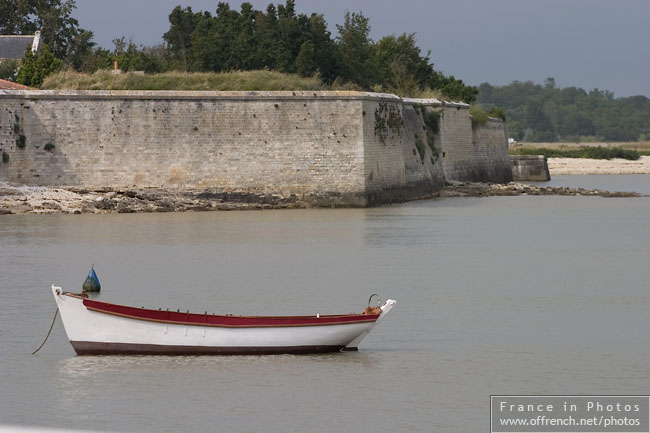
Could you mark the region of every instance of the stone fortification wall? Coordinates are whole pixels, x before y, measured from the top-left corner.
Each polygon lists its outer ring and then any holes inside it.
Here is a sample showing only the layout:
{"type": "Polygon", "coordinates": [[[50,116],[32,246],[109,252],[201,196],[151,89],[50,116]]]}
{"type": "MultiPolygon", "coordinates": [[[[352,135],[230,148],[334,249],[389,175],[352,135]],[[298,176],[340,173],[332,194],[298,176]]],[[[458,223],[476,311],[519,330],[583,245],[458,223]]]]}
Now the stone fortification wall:
{"type": "Polygon", "coordinates": [[[476,170],[480,175],[480,180],[492,182],[506,183],[512,181],[511,163],[509,155],[507,138],[508,138],[506,123],[497,118],[488,118],[487,124],[476,127],[472,129],[472,142],[477,150],[477,155],[474,157],[481,162],[475,165],[479,168],[476,170]]]}
{"type": "Polygon", "coordinates": [[[436,100],[407,100],[391,95],[356,92],[180,92],[114,91],[0,91],[0,151],[6,162],[0,162],[0,180],[31,185],[101,187],[151,187],[211,189],[216,192],[252,194],[258,197],[290,199],[314,206],[363,206],[422,198],[441,188],[447,173],[460,179],[487,156],[486,166],[497,160],[496,154],[485,152],[475,157],[470,153],[484,144],[474,143],[467,106],[440,103],[436,100]],[[439,132],[426,125],[426,114],[442,111],[439,132]]]}
{"type": "Polygon", "coordinates": [[[42,91],[0,96],[0,146],[9,156],[9,162],[0,166],[0,176],[6,180],[35,185],[51,185],[169,187],[194,187],[265,194],[302,196],[312,202],[338,200],[349,205],[365,205],[365,194],[362,95],[331,92],[231,92],[80,92],[42,91]],[[17,145],[21,135],[26,145],[21,149],[17,145]],[[55,147],[49,151],[45,147],[49,142],[55,147]]]}
{"type": "Polygon", "coordinates": [[[511,158],[513,180],[518,181],[546,181],[550,180],[550,174],[546,156],[542,155],[512,155],[511,158]]]}
{"type": "Polygon", "coordinates": [[[440,150],[429,144],[435,142],[434,134],[427,130],[424,120],[425,113],[434,109],[441,103],[436,100],[419,100],[401,99],[394,97],[394,99],[364,101],[363,109],[364,125],[365,161],[366,188],[369,204],[373,204],[387,201],[403,201],[425,197],[442,188],[445,183],[440,157],[440,150]]]}
{"type": "Polygon", "coordinates": [[[498,119],[489,118],[486,124],[474,127],[472,125],[468,105],[455,103],[444,103],[441,128],[444,174],[447,180],[458,181],[503,182],[512,181],[511,164],[508,154],[506,123],[498,119]]]}

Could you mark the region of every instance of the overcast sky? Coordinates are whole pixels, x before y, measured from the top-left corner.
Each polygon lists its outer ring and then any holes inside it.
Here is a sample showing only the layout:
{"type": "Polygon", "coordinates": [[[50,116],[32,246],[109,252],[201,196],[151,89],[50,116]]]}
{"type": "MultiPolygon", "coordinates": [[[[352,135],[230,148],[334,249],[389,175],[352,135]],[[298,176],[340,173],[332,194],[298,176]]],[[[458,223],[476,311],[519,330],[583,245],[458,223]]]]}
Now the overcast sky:
{"type": "MultiPolygon", "coordinates": [[[[298,13],[323,13],[334,37],[346,11],[363,13],[370,21],[373,41],[390,34],[415,33],[419,45],[424,51],[431,50],[431,60],[437,69],[475,86],[485,81],[495,85],[507,84],[515,80],[542,83],[545,78],[553,76],[558,87],[576,86],[589,90],[595,88],[613,91],[616,97],[638,95],[650,96],[650,0],[330,0],[295,0],[298,13]]],[[[218,2],[205,0],[76,0],[77,8],[73,14],[84,28],[94,32],[94,39],[99,45],[112,49],[112,38],[124,36],[138,44],[153,45],[162,42],[162,36],[169,28],[168,15],[176,5],[191,6],[194,12],[206,10],[214,14],[218,2]]],[[[249,0],[256,10],[265,10],[269,0],[249,0]]],[[[233,9],[240,10],[241,1],[229,2],[233,9]]]]}

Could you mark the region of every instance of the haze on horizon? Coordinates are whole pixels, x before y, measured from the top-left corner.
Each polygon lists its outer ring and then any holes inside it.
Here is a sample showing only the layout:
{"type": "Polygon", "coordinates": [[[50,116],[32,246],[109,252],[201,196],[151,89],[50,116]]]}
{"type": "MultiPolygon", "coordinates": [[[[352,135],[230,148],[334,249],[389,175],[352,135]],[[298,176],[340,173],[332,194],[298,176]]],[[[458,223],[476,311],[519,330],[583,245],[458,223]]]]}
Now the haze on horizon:
{"type": "MultiPolygon", "coordinates": [[[[336,0],[321,2],[314,0],[296,0],[296,13],[322,13],[333,36],[337,35],[336,24],[342,23],[345,12],[361,12],[370,20],[371,36],[375,41],[384,36],[416,33],[418,44],[424,52],[431,50],[430,58],[436,69],[472,85],[488,82],[493,85],[504,85],[516,81],[531,81],[541,84],[548,77],[553,77],[558,87],[578,87],[590,90],[595,88],[612,91],[616,97],[640,95],[650,96],[650,26],[646,23],[650,13],[650,2],[646,0],[528,0],[406,0],[401,2],[381,0],[359,0],[355,2],[336,0]]],[[[169,28],[168,15],[175,6],[192,7],[193,11],[209,11],[214,15],[218,1],[211,0],[114,0],[108,1],[76,0],[77,8],[72,14],[84,29],[92,30],[97,45],[113,49],[112,39],[124,36],[139,45],[155,45],[163,42],[162,36],[169,28]]],[[[269,3],[279,4],[285,1],[249,0],[255,9],[264,10],[269,3]]],[[[229,1],[230,7],[239,11],[242,1],[229,1]]]]}

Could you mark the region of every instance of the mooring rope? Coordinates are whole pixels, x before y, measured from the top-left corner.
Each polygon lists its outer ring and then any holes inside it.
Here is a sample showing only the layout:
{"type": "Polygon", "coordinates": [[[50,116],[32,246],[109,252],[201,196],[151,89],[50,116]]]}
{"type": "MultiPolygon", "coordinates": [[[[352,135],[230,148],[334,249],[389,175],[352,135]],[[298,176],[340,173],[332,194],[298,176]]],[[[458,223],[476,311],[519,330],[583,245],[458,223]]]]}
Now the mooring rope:
{"type": "Polygon", "coordinates": [[[57,307],[55,314],[48,332],[46,337],[45,338],[45,339],[37,349],[33,352],[32,351],[32,355],[34,355],[43,347],[50,335],[52,330],[59,311],[59,308],[57,307]]]}

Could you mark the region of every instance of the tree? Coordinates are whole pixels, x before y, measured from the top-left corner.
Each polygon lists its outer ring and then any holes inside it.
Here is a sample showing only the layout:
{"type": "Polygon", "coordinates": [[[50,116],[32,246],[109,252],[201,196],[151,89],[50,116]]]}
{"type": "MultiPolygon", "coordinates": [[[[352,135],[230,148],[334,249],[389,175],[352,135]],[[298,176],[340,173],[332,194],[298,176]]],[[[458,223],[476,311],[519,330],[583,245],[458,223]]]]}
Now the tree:
{"type": "Polygon", "coordinates": [[[65,65],[78,71],[82,69],[87,57],[92,54],[95,43],[92,41],[93,33],[86,30],[80,29],[70,41],[68,49],[68,54],[65,59],[65,65]]]}
{"type": "Polygon", "coordinates": [[[237,53],[235,45],[236,37],[239,21],[239,14],[236,10],[231,10],[229,4],[219,1],[216,12],[216,17],[209,19],[206,15],[200,23],[198,28],[193,35],[193,44],[197,53],[194,58],[197,63],[203,63],[203,70],[212,71],[227,71],[241,69],[240,64],[240,59],[237,53]],[[204,53],[205,59],[202,60],[200,52],[204,53]],[[201,35],[203,29],[205,29],[205,34],[201,35]]]}
{"type": "Polygon", "coordinates": [[[298,16],[295,12],[295,0],[286,0],[285,5],[278,4],[278,26],[280,37],[282,50],[281,51],[282,57],[278,59],[278,70],[291,73],[296,72],[295,61],[306,38],[308,23],[307,17],[303,15],[298,16]]]}
{"type": "Polygon", "coordinates": [[[282,48],[280,40],[280,34],[277,16],[277,10],[273,4],[269,4],[265,13],[258,12],[255,23],[256,43],[255,55],[256,61],[255,60],[256,68],[262,68],[266,67],[270,69],[276,69],[277,62],[276,60],[280,55],[282,48]]]}
{"type": "Polygon", "coordinates": [[[26,49],[25,54],[18,73],[17,82],[32,87],[39,87],[47,76],[52,73],[61,70],[64,62],[56,58],[50,50],[48,44],[42,44],[38,54],[33,54],[30,46],[26,49]]]}
{"type": "Polygon", "coordinates": [[[354,13],[346,12],[343,25],[337,25],[339,35],[337,39],[341,57],[342,65],[341,78],[346,81],[353,82],[366,89],[370,88],[375,82],[373,75],[374,68],[371,62],[373,50],[372,42],[369,36],[370,29],[369,20],[361,13],[354,13]]]}
{"type": "Polygon", "coordinates": [[[543,102],[537,99],[530,99],[526,105],[526,115],[525,119],[527,124],[532,127],[534,132],[532,137],[526,137],[534,141],[539,142],[548,141],[553,142],[558,139],[554,130],[554,125],[544,111],[544,107],[543,102]]]}
{"type": "Polygon", "coordinates": [[[91,49],[85,56],[83,56],[81,64],[78,70],[87,73],[92,73],[100,69],[111,69],[113,66],[113,54],[109,50],[99,47],[91,49]]]}
{"type": "Polygon", "coordinates": [[[423,55],[416,43],[415,34],[384,37],[376,45],[369,37],[370,28],[369,21],[362,13],[346,13],[343,25],[337,25],[338,36],[334,41],[321,14],[296,14],[295,0],[285,0],[285,4],[269,4],[265,11],[256,11],[249,2],[242,3],[240,12],[230,8],[229,3],[219,2],[214,16],[207,12],[195,13],[189,8],[175,7],[169,17],[170,29],[163,35],[169,49],[171,63],[189,71],[215,71],[267,69],[310,76],[317,73],[326,84],[339,80],[367,90],[384,89],[404,95],[414,96],[428,88],[437,88],[449,99],[473,103],[478,90],[453,77],[448,77],[434,70],[429,58],[430,52],[423,55]]]}
{"type": "Polygon", "coordinates": [[[544,80],[544,88],[550,90],[555,89],[555,80],[553,77],[549,77],[544,80]]]}
{"type": "Polygon", "coordinates": [[[88,53],[94,44],[91,40],[92,32],[80,28],[77,20],[70,15],[76,7],[75,0],[1,0],[0,5],[0,34],[32,34],[40,30],[43,43],[49,44],[50,50],[54,56],[64,61],[71,66],[78,66],[81,62],[81,57],[88,53]]]}
{"type": "Polygon", "coordinates": [[[412,96],[417,92],[431,86],[430,79],[433,72],[433,66],[429,62],[429,51],[424,58],[416,44],[415,34],[404,34],[398,37],[392,36],[383,37],[375,46],[375,63],[377,67],[378,79],[387,90],[399,95],[412,96]]]}
{"type": "Polygon", "coordinates": [[[295,62],[297,71],[300,75],[305,76],[311,76],[316,72],[318,67],[315,60],[315,50],[313,42],[310,40],[306,40],[301,46],[300,51],[297,57],[295,62]]]}
{"type": "Polygon", "coordinates": [[[14,34],[33,33],[34,29],[30,20],[30,15],[34,13],[34,8],[30,1],[24,0],[4,0],[0,2],[0,34],[5,34],[10,35],[14,34]]]}
{"type": "Polygon", "coordinates": [[[256,42],[255,25],[255,20],[257,13],[250,3],[246,2],[241,4],[240,12],[237,18],[238,24],[233,46],[234,55],[238,57],[239,69],[248,70],[255,69],[255,46],[256,42]]]}
{"type": "Polygon", "coordinates": [[[189,71],[189,59],[191,55],[191,48],[192,34],[196,27],[198,20],[200,20],[200,14],[193,13],[191,7],[183,9],[179,6],[176,6],[169,15],[170,29],[163,35],[163,39],[167,42],[170,52],[177,62],[176,64],[178,68],[185,71],[189,71]]]}
{"type": "Polygon", "coordinates": [[[11,81],[15,81],[17,77],[18,67],[19,65],[17,60],[9,59],[11,60],[5,60],[0,63],[0,79],[8,80],[11,81]]]}
{"type": "Polygon", "coordinates": [[[432,88],[438,90],[447,98],[454,101],[460,101],[471,104],[476,101],[478,93],[478,88],[465,85],[462,80],[458,80],[453,76],[446,76],[440,72],[436,71],[433,71],[432,76],[432,88]]]}
{"type": "Polygon", "coordinates": [[[314,50],[313,60],[316,65],[317,70],[321,79],[328,83],[332,83],[340,74],[340,62],[338,50],[336,45],[327,29],[327,24],[322,14],[314,14],[309,17],[308,24],[308,39],[313,44],[314,50]]]}
{"type": "Polygon", "coordinates": [[[515,81],[506,86],[491,86],[486,83],[481,85],[478,101],[486,107],[501,106],[505,108],[509,122],[509,129],[513,136],[520,134],[519,138],[535,141],[554,141],[558,139],[566,141],[574,141],[583,138],[590,140],[632,141],[645,137],[650,128],[650,99],[644,96],[637,96],[626,98],[614,98],[613,92],[594,89],[588,92],[583,89],[574,87],[557,88],[553,78],[548,78],[540,85],[529,81],[525,82],[515,81]]]}

